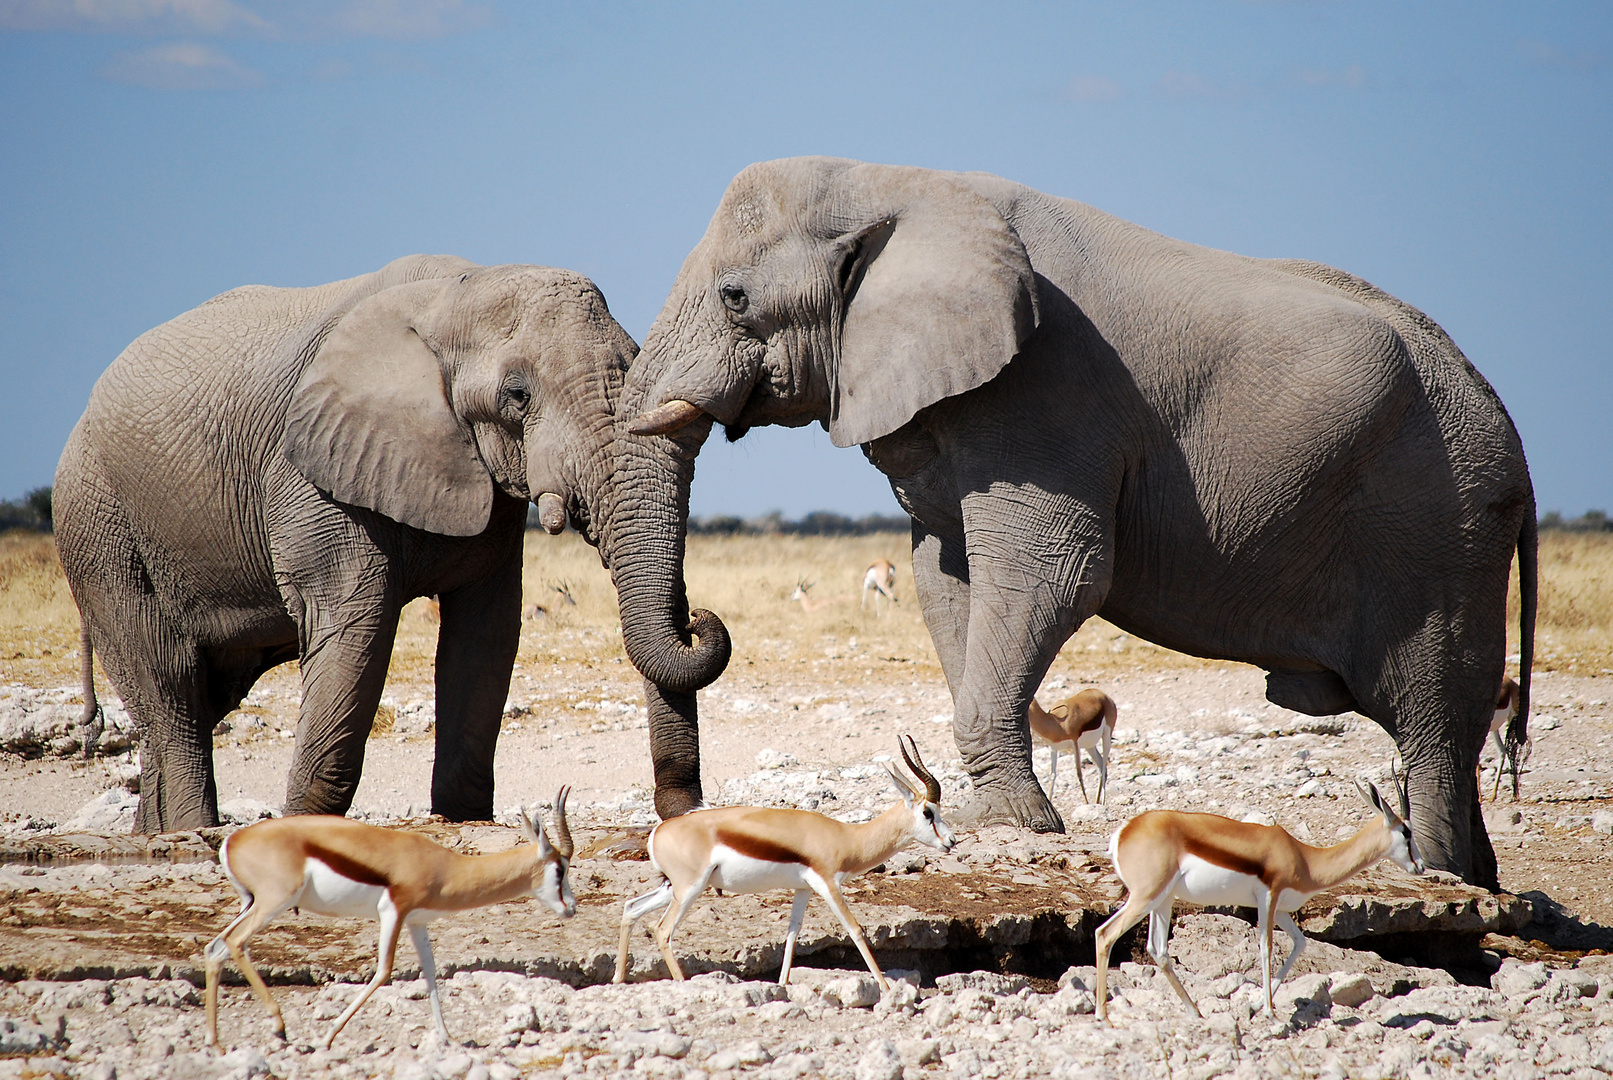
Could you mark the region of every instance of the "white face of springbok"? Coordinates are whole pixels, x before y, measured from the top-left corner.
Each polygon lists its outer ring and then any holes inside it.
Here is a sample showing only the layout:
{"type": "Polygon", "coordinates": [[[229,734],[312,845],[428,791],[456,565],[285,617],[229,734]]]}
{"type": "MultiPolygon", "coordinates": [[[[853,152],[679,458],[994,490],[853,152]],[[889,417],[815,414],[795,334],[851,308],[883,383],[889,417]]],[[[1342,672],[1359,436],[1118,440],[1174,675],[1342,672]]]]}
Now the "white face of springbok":
{"type": "Polygon", "coordinates": [[[573,845],[565,815],[565,804],[569,791],[569,787],[561,789],[555,804],[555,843],[551,844],[543,826],[541,816],[536,816],[536,825],[523,808],[520,812],[522,829],[528,840],[538,845],[541,869],[535,873],[534,895],[555,914],[563,919],[572,917],[576,911],[576,903],[569,881],[569,861],[573,851],[573,845]]]}
{"type": "Polygon", "coordinates": [[[894,763],[887,761],[884,765],[913,819],[911,829],[913,837],[921,843],[948,853],[957,842],[954,832],[941,815],[939,784],[923,765],[916,746],[910,736],[902,736],[906,743],[899,741],[899,746],[909,767],[925,786],[922,791],[899,772],[894,763]],[[909,745],[913,750],[909,756],[909,745]]]}
{"type": "MultiPolygon", "coordinates": [[[[1370,782],[1357,780],[1357,789],[1367,803],[1382,814],[1384,827],[1390,835],[1390,845],[1388,857],[1403,869],[1414,874],[1422,874],[1426,867],[1410,826],[1387,802],[1370,782]]],[[[1402,793],[1403,809],[1407,800],[1402,793]]]]}

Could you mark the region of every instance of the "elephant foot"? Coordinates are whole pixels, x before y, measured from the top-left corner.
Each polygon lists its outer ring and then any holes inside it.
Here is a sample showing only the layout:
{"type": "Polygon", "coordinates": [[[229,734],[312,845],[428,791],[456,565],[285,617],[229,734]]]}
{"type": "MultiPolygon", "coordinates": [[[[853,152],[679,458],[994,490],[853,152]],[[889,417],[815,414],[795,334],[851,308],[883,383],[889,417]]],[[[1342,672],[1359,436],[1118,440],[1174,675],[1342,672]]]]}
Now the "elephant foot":
{"type": "Polygon", "coordinates": [[[1062,818],[1041,789],[1035,783],[1028,789],[1005,790],[977,784],[973,800],[959,811],[954,820],[962,828],[979,828],[992,825],[1010,825],[1024,828],[1036,833],[1062,833],[1066,830],[1062,818]]]}

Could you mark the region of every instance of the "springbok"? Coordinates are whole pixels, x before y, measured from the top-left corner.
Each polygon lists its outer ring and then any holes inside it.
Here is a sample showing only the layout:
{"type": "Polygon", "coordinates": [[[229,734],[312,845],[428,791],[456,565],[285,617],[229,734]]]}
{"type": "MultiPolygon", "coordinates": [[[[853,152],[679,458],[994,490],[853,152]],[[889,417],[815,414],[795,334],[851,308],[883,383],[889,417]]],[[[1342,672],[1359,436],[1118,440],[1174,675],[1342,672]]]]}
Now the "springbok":
{"type": "MultiPolygon", "coordinates": [[[[1502,776],[1507,770],[1509,758],[1505,742],[1505,731],[1511,720],[1518,715],[1519,707],[1519,685],[1515,679],[1508,677],[1502,682],[1489,731],[1498,753],[1495,781],[1492,793],[1492,802],[1498,798],[1502,776]]],[[[1514,765],[1514,776],[1516,780],[1517,770],[1514,765]]],[[[1515,782],[1514,789],[1515,799],[1517,794],[1515,782]]]]}
{"type": "Polygon", "coordinates": [[[1081,761],[1081,751],[1085,750],[1097,767],[1099,774],[1097,801],[1103,803],[1106,796],[1107,765],[1117,713],[1116,705],[1107,694],[1095,688],[1087,688],[1066,699],[1045,712],[1033,696],[1029,706],[1029,722],[1033,736],[1050,745],[1051,759],[1050,796],[1056,784],[1057,757],[1062,746],[1069,746],[1074,756],[1083,802],[1088,801],[1081,761]]]}
{"type": "Polygon", "coordinates": [[[380,923],[377,972],[324,1037],[325,1049],[370,996],[390,979],[400,930],[407,925],[425,978],[437,1035],[447,1044],[450,1040],[442,1014],[427,923],[445,914],[534,895],[563,920],[576,912],[567,872],[573,847],[564,809],[569,788],[562,786],[555,802],[554,842],[551,846],[539,817],[536,826],[522,809],[521,828],[530,843],[501,853],[473,856],[456,853],[418,834],[368,825],[342,817],[309,815],[265,820],[233,833],[220,848],[220,864],[243,900],[243,911],[205,948],[208,1043],[217,1050],[217,985],[224,958],[231,955],[273,1018],[274,1034],[286,1038],[283,1013],[250,960],[247,942],[275,917],[293,906],[323,914],[377,919],[380,923]]]}
{"type": "Polygon", "coordinates": [[[886,559],[877,559],[867,568],[863,581],[860,608],[866,608],[869,592],[873,590],[876,617],[880,614],[879,603],[881,595],[892,604],[898,602],[894,589],[896,575],[894,565],[886,559]]]}
{"type": "Polygon", "coordinates": [[[661,822],[649,833],[648,850],[652,863],[665,879],[659,888],[624,903],[614,983],[626,979],[631,931],[638,919],[653,911],[668,908],[654,931],[672,979],[685,979],[671,946],[672,935],[708,886],[735,893],[753,893],[784,889],[795,890],[779,982],[788,983],[796,940],[812,893],[817,893],[833,911],[854,942],[882,991],[889,986],[839,888],[843,880],[879,865],[914,839],[946,853],[957,842],[939,808],[940,783],[926,770],[911,736],[903,736],[898,745],[907,766],[923,785],[921,792],[889,762],[884,763],[902,801],[866,824],[849,824],[812,811],[786,808],[735,807],[700,809],[661,822]]]}
{"type": "Polygon", "coordinates": [[[1358,791],[1379,815],[1348,840],[1329,847],[1313,847],[1297,840],[1279,826],[1265,826],[1205,813],[1151,810],[1133,818],[1114,832],[1109,847],[1114,866],[1128,893],[1124,906],[1096,930],[1096,1016],[1107,1020],[1106,985],[1109,954],[1117,939],[1146,915],[1150,918],[1147,950],[1178,995],[1199,1016],[1198,1009],[1173,970],[1167,947],[1172,906],[1175,899],[1197,904],[1256,907],[1266,1013],[1274,1014],[1272,995],[1300,955],[1308,941],[1290,915],[1314,895],[1344,881],[1387,856],[1412,874],[1422,874],[1425,865],[1405,817],[1409,816],[1405,788],[1400,788],[1401,812],[1398,816],[1371,784],[1357,780],[1358,791]],[[1273,924],[1288,932],[1294,947],[1273,981],[1271,973],[1273,924]]]}
{"type": "Polygon", "coordinates": [[[803,612],[811,612],[840,603],[840,598],[834,597],[813,600],[809,595],[810,589],[815,585],[815,581],[808,581],[804,578],[798,578],[796,586],[789,598],[789,602],[800,602],[803,612]]]}

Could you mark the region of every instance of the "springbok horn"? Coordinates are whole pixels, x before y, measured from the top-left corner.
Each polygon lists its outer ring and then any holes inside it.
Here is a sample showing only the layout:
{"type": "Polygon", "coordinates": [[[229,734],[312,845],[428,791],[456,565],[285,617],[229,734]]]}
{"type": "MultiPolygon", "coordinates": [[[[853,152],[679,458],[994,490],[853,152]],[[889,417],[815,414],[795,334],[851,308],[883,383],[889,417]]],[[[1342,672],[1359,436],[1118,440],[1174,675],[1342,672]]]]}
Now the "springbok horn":
{"type": "Polygon", "coordinates": [[[938,804],[941,799],[941,790],[938,780],[924,767],[915,742],[910,735],[903,734],[899,738],[899,748],[908,767],[925,785],[925,793],[927,801],[938,804]],[[911,746],[911,757],[908,753],[911,746]]]}
{"type": "Polygon", "coordinates": [[[554,835],[554,847],[563,858],[569,859],[572,855],[574,847],[566,816],[565,806],[571,786],[565,785],[559,791],[555,804],[554,835]]]}
{"type": "Polygon", "coordinates": [[[650,411],[642,414],[628,426],[629,433],[640,435],[660,435],[674,433],[703,415],[703,410],[698,406],[682,399],[674,399],[650,411]]]}

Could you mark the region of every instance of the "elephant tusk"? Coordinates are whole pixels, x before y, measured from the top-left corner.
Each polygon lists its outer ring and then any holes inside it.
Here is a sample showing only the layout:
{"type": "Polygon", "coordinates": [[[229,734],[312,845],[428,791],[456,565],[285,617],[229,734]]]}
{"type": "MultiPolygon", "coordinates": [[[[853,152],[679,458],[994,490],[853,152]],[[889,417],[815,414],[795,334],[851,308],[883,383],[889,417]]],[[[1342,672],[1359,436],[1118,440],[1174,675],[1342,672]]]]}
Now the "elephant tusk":
{"type": "Polygon", "coordinates": [[[567,519],[567,513],[565,503],[561,496],[552,492],[543,492],[536,501],[540,523],[546,532],[552,535],[558,534],[564,530],[567,519]]]}
{"type": "Polygon", "coordinates": [[[660,435],[673,433],[699,418],[704,412],[699,406],[681,399],[673,399],[654,409],[641,415],[627,427],[629,432],[638,435],[660,435]]]}

